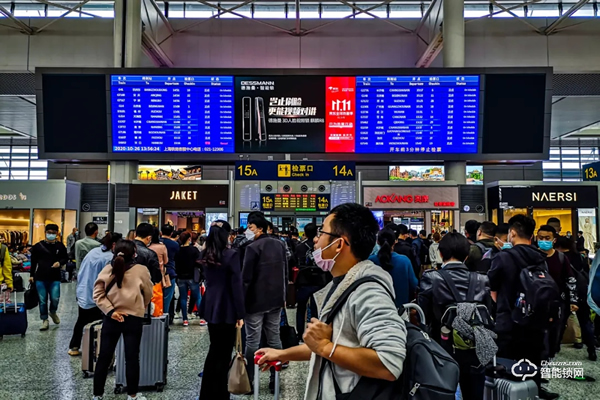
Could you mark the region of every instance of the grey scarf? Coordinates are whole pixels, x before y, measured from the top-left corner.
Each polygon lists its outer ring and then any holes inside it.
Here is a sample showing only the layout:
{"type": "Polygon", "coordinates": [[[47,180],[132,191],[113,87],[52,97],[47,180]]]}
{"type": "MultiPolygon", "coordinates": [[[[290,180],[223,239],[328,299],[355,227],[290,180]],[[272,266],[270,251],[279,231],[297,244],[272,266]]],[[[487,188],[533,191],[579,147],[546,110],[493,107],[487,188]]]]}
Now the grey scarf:
{"type": "Polygon", "coordinates": [[[482,321],[482,318],[477,308],[477,304],[473,303],[459,303],[457,306],[457,315],[451,326],[458,332],[461,337],[475,342],[475,348],[477,357],[482,365],[487,365],[497,353],[498,348],[494,340],[498,337],[495,333],[486,328],[482,325],[475,326],[471,326],[470,322],[474,314],[476,320],[482,321]]]}

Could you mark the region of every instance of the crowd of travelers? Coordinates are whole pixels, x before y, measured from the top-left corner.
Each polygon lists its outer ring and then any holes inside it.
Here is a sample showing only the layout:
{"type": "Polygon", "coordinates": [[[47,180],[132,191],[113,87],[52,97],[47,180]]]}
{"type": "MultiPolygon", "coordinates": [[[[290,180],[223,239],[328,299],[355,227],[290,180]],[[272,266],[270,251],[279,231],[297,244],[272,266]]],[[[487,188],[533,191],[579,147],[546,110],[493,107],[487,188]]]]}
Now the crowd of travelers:
{"type": "MultiPolygon", "coordinates": [[[[498,358],[530,361],[540,370],[543,361],[552,360],[560,350],[565,331],[578,324],[582,333],[573,346],[587,349],[588,360],[596,361],[597,330],[589,317],[598,307],[588,302],[590,271],[588,253],[577,238],[561,235],[560,219],[552,218],[540,227],[529,215],[515,215],[506,223],[467,221],[464,232],[425,232],[389,222],[382,230],[369,208],[350,203],[335,207],[320,226],[310,222],[300,233],[294,226],[282,233],[260,212],[249,213],[247,226],[233,230],[228,221],[216,220],[207,232],[192,232],[166,224],[159,229],[145,222],[125,236],[107,231],[99,241],[97,224],[87,223],[83,239],[75,228],[64,245],[59,239],[59,227],[53,223],[45,226],[45,239],[34,245],[28,253],[2,247],[2,285],[13,289],[7,269],[11,260],[31,263],[30,280],[39,297],[40,331],[49,330],[49,320],[60,325],[58,310],[63,266],[72,261],[76,266],[78,315],[67,354],[80,356],[84,325],[103,319],[100,351],[94,377],[94,400],[102,400],[106,378],[119,337],[124,339],[127,382],[138,382],[140,373],[139,356],[144,316],[167,315],[170,324],[180,317],[182,327],[189,327],[195,317],[199,326],[207,326],[210,344],[204,364],[200,400],[229,399],[228,374],[237,332],[242,331],[249,383],[253,381],[255,356],[265,371],[272,362],[309,361],[305,400],[327,400],[350,394],[363,399],[369,387],[388,388],[408,372],[411,341],[409,320],[425,331],[453,360],[459,372],[457,381],[463,400],[483,399],[487,368],[498,358]],[[283,336],[282,325],[287,324],[286,308],[296,308],[295,341],[283,336]],[[405,309],[414,302],[423,310],[425,321],[405,309]],[[524,272],[532,278],[524,283],[524,272]]],[[[559,397],[546,389],[540,372],[534,376],[541,400],[559,397]]],[[[127,385],[128,399],[144,400],[136,383],[127,385]]],[[[275,391],[275,371],[271,367],[270,390],[275,391]]],[[[397,390],[429,390],[418,386],[397,390]]]]}

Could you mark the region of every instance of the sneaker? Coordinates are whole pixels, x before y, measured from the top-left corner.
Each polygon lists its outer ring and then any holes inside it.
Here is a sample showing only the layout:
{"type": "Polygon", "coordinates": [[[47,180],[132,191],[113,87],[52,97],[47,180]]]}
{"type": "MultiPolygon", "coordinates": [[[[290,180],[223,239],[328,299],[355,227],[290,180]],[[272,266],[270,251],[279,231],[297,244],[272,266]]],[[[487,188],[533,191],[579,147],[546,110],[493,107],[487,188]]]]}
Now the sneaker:
{"type": "Polygon", "coordinates": [[[189,326],[189,322],[188,320],[184,320],[183,322],[183,326],[185,327],[189,326]]]}
{"type": "Polygon", "coordinates": [[[77,349],[75,346],[75,348],[71,348],[68,352],[68,355],[73,356],[79,356],[81,354],[78,347],[77,349]]]}
{"type": "Polygon", "coordinates": [[[583,349],[584,346],[583,343],[575,343],[574,345],[573,343],[573,348],[578,349],[583,349]]]}
{"type": "Polygon", "coordinates": [[[49,322],[46,318],[46,320],[43,320],[42,324],[42,328],[41,326],[40,331],[45,331],[49,329],[49,322]]]}
{"type": "Polygon", "coordinates": [[[137,393],[135,397],[133,397],[129,395],[127,398],[127,400],[147,400],[146,396],[145,398],[141,393],[137,393]]]}
{"type": "Polygon", "coordinates": [[[56,325],[60,324],[60,319],[56,313],[50,313],[50,316],[52,320],[56,325]]]}
{"type": "Polygon", "coordinates": [[[203,319],[201,319],[200,322],[200,326],[207,326],[207,322],[203,319]]]}

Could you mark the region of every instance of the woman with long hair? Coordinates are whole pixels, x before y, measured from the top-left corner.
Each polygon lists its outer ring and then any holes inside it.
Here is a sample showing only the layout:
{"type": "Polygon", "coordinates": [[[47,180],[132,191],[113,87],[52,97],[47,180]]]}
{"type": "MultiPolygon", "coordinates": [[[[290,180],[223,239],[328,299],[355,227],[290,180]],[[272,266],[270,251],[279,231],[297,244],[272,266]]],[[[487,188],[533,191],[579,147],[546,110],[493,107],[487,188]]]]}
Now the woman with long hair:
{"type": "MultiPolygon", "coordinates": [[[[202,300],[200,289],[201,276],[200,253],[192,244],[190,233],[186,231],[180,234],[179,239],[181,245],[180,249],[175,258],[175,267],[177,275],[177,283],[179,290],[179,298],[183,321],[183,326],[189,326],[188,315],[193,309],[193,305],[199,307],[202,300]],[[190,304],[188,310],[188,290],[190,293],[190,304]]],[[[199,325],[206,326],[205,322],[201,320],[199,325]]]]}
{"type": "Polygon", "coordinates": [[[124,340],[128,400],[147,400],[144,396],[138,393],[140,369],[139,356],[144,314],[152,298],[153,285],[148,268],[135,262],[136,252],[136,246],[134,242],[126,240],[121,240],[115,245],[113,261],[101,271],[94,286],[94,300],[104,315],[101,336],[100,352],[94,375],[94,400],[101,400],[103,395],[109,367],[119,340],[122,335],[124,340]]]}
{"type": "Polygon", "coordinates": [[[418,281],[415,275],[409,258],[403,255],[398,254],[393,251],[394,246],[397,241],[397,235],[392,229],[384,229],[378,232],[377,241],[380,247],[377,255],[369,256],[369,260],[380,266],[390,274],[393,280],[395,295],[395,302],[397,307],[407,303],[414,299],[418,281]]]}
{"type": "Polygon", "coordinates": [[[205,362],[200,396],[200,400],[228,400],[230,396],[227,387],[227,379],[232,346],[234,346],[236,334],[236,327],[242,327],[245,311],[239,252],[228,248],[231,226],[225,221],[218,220],[212,223],[206,242],[206,247],[200,256],[204,267],[206,290],[200,309],[200,315],[207,321],[210,340],[209,350],[205,362]]]}

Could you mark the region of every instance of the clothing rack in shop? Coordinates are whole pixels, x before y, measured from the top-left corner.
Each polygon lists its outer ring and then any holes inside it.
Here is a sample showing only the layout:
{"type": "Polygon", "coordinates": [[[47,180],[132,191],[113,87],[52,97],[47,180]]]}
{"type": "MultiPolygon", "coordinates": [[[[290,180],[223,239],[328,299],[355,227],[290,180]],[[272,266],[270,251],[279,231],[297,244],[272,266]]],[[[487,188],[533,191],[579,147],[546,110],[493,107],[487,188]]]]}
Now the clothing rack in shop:
{"type": "Polygon", "coordinates": [[[24,246],[28,244],[29,235],[29,231],[2,230],[0,230],[0,238],[4,239],[4,243],[8,246],[24,246]]]}

